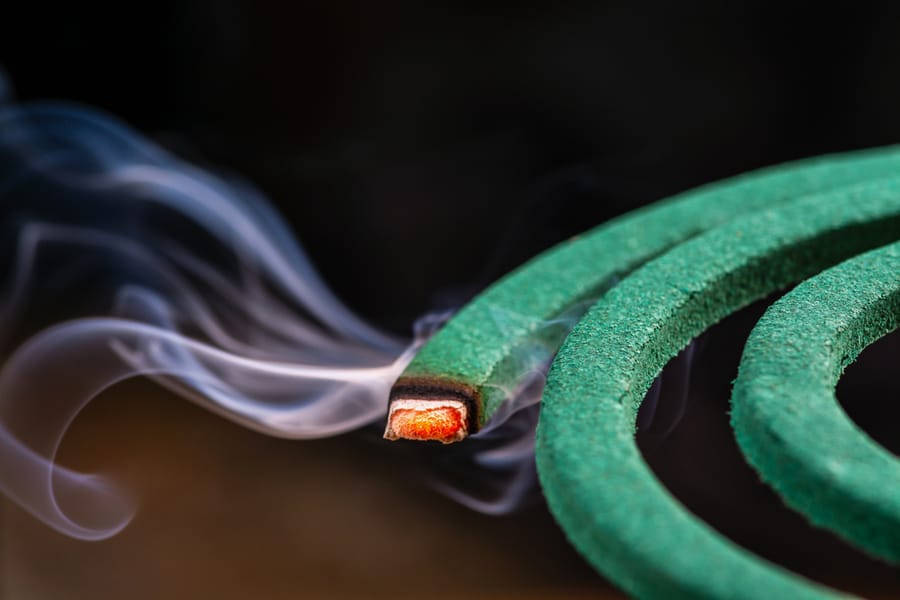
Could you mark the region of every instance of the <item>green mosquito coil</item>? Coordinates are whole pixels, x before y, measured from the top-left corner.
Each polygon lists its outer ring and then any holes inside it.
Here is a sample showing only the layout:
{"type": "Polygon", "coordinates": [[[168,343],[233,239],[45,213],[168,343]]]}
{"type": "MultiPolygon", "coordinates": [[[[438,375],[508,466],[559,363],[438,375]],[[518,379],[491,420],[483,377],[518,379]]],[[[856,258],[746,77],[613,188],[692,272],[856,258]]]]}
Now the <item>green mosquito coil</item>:
{"type": "Polygon", "coordinates": [[[900,563],[900,460],[877,444],[848,419],[835,398],[835,386],[844,368],[869,344],[900,327],[900,244],[894,244],[858,256],[806,281],[771,307],[758,323],[746,345],[732,400],[732,422],[740,447],[749,461],[786,501],[819,526],[826,527],[861,548],[892,563],[900,563]]]}
{"type": "Polygon", "coordinates": [[[828,527],[864,549],[894,562],[900,555],[900,486],[889,487],[900,466],[844,418],[834,400],[834,385],[843,367],[866,345],[897,326],[899,260],[894,247],[851,258],[900,239],[900,153],[890,148],[790,163],[699,188],[618,218],[544,253],[497,282],[458,313],[420,351],[393,388],[386,437],[458,441],[483,426],[499,408],[520,375],[519,348],[539,346],[554,357],[542,399],[536,449],[537,469],[549,507],[572,543],[593,566],[626,591],[641,598],[829,598],[846,596],[797,576],[742,549],[689,512],[664,489],[643,460],[635,442],[637,412],[650,385],[668,361],[698,335],[729,314],[777,290],[813,276],[769,310],[748,342],[734,396],[734,425],[741,448],[766,481],[814,524],[828,527]],[[542,327],[543,323],[574,312],[581,317],[572,330],[542,327]],[[811,359],[820,361],[815,371],[802,372],[811,359]],[[859,291],[853,302],[839,295],[859,291]],[[588,300],[596,302],[585,312],[579,308],[588,300]],[[813,277],[848,258],[853,260],[813,277]]]}

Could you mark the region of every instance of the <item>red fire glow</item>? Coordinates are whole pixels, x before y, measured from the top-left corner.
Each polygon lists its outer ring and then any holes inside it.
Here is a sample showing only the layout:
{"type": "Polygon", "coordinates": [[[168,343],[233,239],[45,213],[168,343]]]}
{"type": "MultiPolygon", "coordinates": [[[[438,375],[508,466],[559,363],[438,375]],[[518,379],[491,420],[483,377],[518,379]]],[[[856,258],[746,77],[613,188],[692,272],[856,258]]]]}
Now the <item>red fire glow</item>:
{"type": "Polygon", "coordinates": [[[391,412],[390,428],[395,435],[400,438],[416,440],[433,440],[448,443],[462,439],[466,434],[466,430],[464,416],[458,408],[449,406],[438,406],[421,410],[415,409],[397,409],[391,412]]]}

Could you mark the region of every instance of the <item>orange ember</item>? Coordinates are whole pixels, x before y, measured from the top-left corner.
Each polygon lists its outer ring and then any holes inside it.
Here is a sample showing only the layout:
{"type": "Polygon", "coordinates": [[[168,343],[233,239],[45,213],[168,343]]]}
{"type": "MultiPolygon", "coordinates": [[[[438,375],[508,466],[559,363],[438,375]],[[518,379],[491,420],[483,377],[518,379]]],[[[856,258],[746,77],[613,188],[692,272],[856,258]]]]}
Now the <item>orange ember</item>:
{"type": "Polygon", "coordinates": [[[440,439],[454,437],[462,427],[462,421],[457,410],[449,407],[440,407],[428,410],[400,409],[394,412],[393,417],[394,428],[402,438],[421,440],[440,439]]]}
{"type": "Polygon", "coordinates": [[[449,406],[435,403],[433,407],[402,408],[398,407],[391,411],[388,425],[389,439],[433,440],[448,443],[461,440],[466,436],[466,429],[464,409],[454,406],[449,406]]]}

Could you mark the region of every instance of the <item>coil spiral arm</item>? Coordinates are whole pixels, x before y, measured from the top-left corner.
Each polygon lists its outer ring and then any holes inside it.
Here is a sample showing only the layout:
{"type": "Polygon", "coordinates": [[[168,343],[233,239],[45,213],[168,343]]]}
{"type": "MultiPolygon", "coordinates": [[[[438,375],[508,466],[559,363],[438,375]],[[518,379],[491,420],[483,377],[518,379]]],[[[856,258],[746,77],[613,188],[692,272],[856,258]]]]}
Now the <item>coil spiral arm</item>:
{"type": "MultiPolygon", "coordinates": [[[[499,409],[515,375],[516,347],[538,340],[555,353],[542,400],[536,450],[539,478],[550,508],[572,543],[596,568],[629,593],[642,598],[750,598],[761,597],[826,598],[847,596],[805,579],[744,550],[695,517],[666,491],[643,460],[635,442],[637,411],[650,384],[666,363],[696,336],[737,309],[791,284],[814,277],[771,310],[783,317],[765,317],[748,344],[735,395],[734,424],[742,450],[767,481],[814,524],[830,528],[867,551],[889,561],[897,562],[898,530],[878,525],[898,520],[890,475],[881,494],[859,494],[860,478],[847,477],[842,488],[826,477],[807,481],[797,470],[812,472],[813,459],[833,465],[834,454],[815,456],[815,445],[803,446],[811,434],[797,437],[798,457],[790,464],[780,458],[770,442],[774,435],[790,436],[800,425],[783,418],[786,413],[807,411],[808,397],[753,402],[753,392],[767,376],[754,364],[777,365],[780,355],[769,356],[773,327],[790,330],[784,307],[797,302],[813,303],[819,286],[838,287],[849,271],[881,281],[871,295],[860,294],[853,310],[840,299],[826,305],[844,316],[842,333],[864,324],[863,335],[820,333],[834,352],[815,391],[817,407],[807,415],[840,441],[831,448],[835,454],[864,447],[874,470],[889,475],[899,463],[849,424],[834,402],[834,385],[842,369],[865,345],[896,327],[896,247],[855,258],[879,269],[860,268],[857,261],[814,276],[843,261],[900,239],[900,179],[894,175],[900,162],[897,149],[889,148],[791,163],[709,185],[626,215],[541,255],[495,284],[461,311],[420,352],[397,383],[399,390],[421,385],[430,396],[439,398],[442,385],[469,390],[473,432],[486,424],[499,409]],[[549,337],[536,325],[589,298],[599,298],[568,333],[549,337]],[[498,307],[518,317],[499,329],[494,318],[498,307]],[[881,510],[856,519],[874,502],[881,510]],[[815,492],[823,485],[832,491],[824,496],[815,492]]],[[[780,381],[792,381],[797,372],[776,371],[780,381]]],[[[851,454],[844,461],[856,466],[851,454]]]]}

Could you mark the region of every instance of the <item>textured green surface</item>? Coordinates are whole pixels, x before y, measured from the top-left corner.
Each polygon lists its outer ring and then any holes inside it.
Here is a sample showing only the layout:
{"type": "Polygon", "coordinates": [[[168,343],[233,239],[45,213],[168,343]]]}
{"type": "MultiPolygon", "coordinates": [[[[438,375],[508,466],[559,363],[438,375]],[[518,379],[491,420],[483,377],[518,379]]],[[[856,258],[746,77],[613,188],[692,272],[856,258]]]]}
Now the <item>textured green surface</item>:
{"type": "Polygon", "coordinates": [[[837,593],[800,578],[741,549],[694,516],[667,492],[642,459],[634,438],[637,410],[650,384],[670,358],[713,323],[750,302],[860,252],[900,238],[900,179],[868,183],[791,201],[781,206],[740,218],[688,241],[645,265],[608,292],[575,327],[552,364],[543,398],[537,437],[537,461],[541,482],[550,508],[572,542],[595,567],[628,592],[643,598],[831,598],[837,593]]]}
{"type": "Polygon", "coordinates": [[[543,254],[500,280],[457,314],[417,355],[403,375],[407,377],[423,376],[449,379],[475,387],[482,397],[481,424],[489,419],[528,365],[551,356],[568,330],[564,327],[547,327],[547,321],[569,310],[580,301],[598,298],[612,283],[682,241],[732,219],[813,192],[831,189],[900,172],[900,152],[895,147],[843,155],[827,156],[761,170],[718,183],[705,186],[620,217],[543,254]]]}
{"type": "Polygon", "coordinates": [[[900,460],[877,444],[847,418],[835,398],[835,385],[843,370],[867,345],[900,326],[900,243],[852,259],[805,282],[772,306],[758,323],[746,345],[733,395],[732,421],[740,445],[747,458],[790,505],[806,515],[812,522],[829,528],[865,549],[894,563],[900,562],[900,460]]]}

